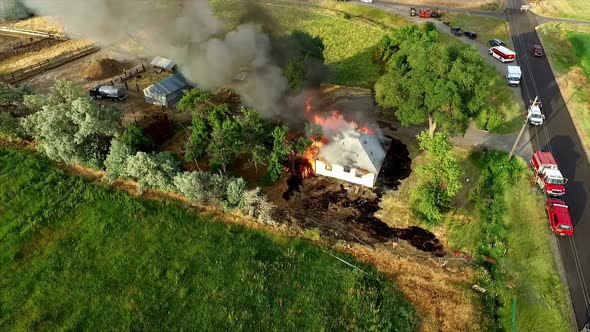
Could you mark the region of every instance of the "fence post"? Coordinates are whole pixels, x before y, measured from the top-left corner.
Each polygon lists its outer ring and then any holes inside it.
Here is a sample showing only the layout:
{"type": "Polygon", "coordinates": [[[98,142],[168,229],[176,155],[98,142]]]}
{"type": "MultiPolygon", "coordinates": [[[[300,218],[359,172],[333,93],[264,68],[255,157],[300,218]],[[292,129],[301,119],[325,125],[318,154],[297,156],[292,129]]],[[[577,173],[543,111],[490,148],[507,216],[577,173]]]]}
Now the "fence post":
{"type": "Polygon", "coordinates": [[[140,65],[142,66],[142,70],[145,71],[145,67],[143,63],[140,65]]]}
{"type": "Polygon", "coordinates": [[[125,89],[128,90],[129,90],[128,85],[128,84],[125,80],[124,85],[125,83],[125,89]]]}
{"type": "Polygon", "coordinates": [[[112,80],[110,82],[112,87],[113,85],[114,87],[114,84],[112,80]]]}
{"type": "Polygon", "coordinates": [[[135,83],[137,91],[139,92],[140,90],[138,84],[139,83],[135,83]]]}

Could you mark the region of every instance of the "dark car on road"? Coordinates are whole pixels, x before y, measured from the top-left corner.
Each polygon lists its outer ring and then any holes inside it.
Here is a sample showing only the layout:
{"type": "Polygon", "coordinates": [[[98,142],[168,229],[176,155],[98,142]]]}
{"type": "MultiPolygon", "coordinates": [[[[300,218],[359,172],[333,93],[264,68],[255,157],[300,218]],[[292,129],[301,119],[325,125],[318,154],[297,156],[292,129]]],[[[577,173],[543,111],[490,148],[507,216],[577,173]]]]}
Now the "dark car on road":
{"type": "Polygon", "coordinates": [[[464,35],[470,39],[475,39],[477,38],[477,34],[474,32],[470,31],[466,31],[465,30],[464,35]]]}
{"type": "Polygon", "coordinates": [[[544,56],[544,51],[541,45],[534,45],[531,51],[532,55],[536,57],[540,57],[544,56]]]}
{"type": "Polygon", "coordinates": [[[501,41],[503,40],[496,39],[492,39],[488,41],[488,45],[489,47],[500,46],[506,46],[505,42],[501,41]]]}
{"type": "Polygon", "coordinates": [[[456,36],[461,36],[462,34],[462,29],[459,27],[451,27],[451,29],[450,29],[452,34],[456,36]]]}

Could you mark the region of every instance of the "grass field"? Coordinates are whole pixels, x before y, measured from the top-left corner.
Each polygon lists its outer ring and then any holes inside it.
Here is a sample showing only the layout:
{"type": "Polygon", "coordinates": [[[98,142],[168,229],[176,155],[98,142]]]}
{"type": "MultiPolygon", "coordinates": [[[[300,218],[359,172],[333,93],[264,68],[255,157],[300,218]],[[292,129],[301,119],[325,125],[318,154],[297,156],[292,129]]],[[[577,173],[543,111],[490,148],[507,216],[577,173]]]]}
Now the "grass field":
{"type": "MultiPolygon", "coordinates": [[[[520,162],[522,169],[515,178],[509,178],[516,183],[498,186],[498,182],[505,181],[507,175],[501,175],[501,162],[481,163],[482,158],[472,155],[461,162],[463,167],[468,164],[469,173],[478,177],[473,178],[475,186],[480,186],[482,174],[493,175],[489,178],[495,188],[504,188],[501,192],[501,196],[495,195],[494,200],[499,200],[498,204],[491,204],[487,209],[492,210],[497,207],[501,207],[497,220],[502,220],[502,223],[490,227],[482,224],[483,216],[488,212],[473,208],[471,217],[458,218],[454,216],[448,218],[449,242],[452,247],[472,253],[483,250],[493,257],[493,252],[506,247],[506,254],[498,257],[497,267],[505,283],[512,285],[512,291],[506,289],[504,284],[498,293],[504,304],[499,309],[500,321],[506,330],[511,329],[512,299],[516,299],[517,305],[516,318],[518,331],[571,331],[569,307],[567,303],[567,291],[559,276],[551,248],[550,239],[553,235],[549,230],[542,198],[530,183],[528,170],[524,161],[520,162]],[[480,172],[473,171],[473,166],[480,167],[480,172]],[[490,248],[486,242],[495,243],[490,248]]],[[[477,192],[473,190],[471,198],[477,201],[477,192]]],[[[500,159],[505,158],[505,153],[497,155],[500,159]]]]}
{"type": "MultiPolygon", "coordinates": [[[[409,178],[403,181],[398,192],[386,195],[381,205],[385,210],[386,222],[395,227],[405,227],[418,224],[434,232],[449,251],[459,250],[471,256],[475,267],[481,270],[486,263],[481,253],[497,259],[496,267],[498,272],[492,274],[498,279],[488,285],[480,277],[475,283],[488,288],[488,292],[498,297],[502,304],[494,311],[498,316],[497,323],[505,330],[511,330],[511,319],[512,299],[516,298],[517,305],[516,318],[518,331],[571,331],[569,307],[567,303],[567,290],[560,279],[551,249],[551,238],[542,198],[535,187],[531,186],[529,179],[530,175],[524,161],[520,161],[521,169],[514,177],[502,173],[507,155],[499,152],[494,159],[486,159],[473,151],[456,148],[454,152],[465,174],[460,179],[464,187],[453,201],[453,208],[446,215],[444,221],[437,225],[421,223],[408,212],[408,197],[416,176],[413,172],[409,178]],[[481,191],[483,176],[487,178],[486,189],[481,191]]],[[[478,307],[487,314],[482,321],[488,322],[493,313],[487,309],[482,296],[482,305],[478,307]]],[[[413,159],[413,167],[422,161],[420,157],[413,159]]]]}
{"type": "Polygon", "coordinates": [[[498,18],[477,16],[473,15],[453,13],[447,13],[443,18],[444,21],[449,21],[451,26],[458,26],[466,30],[473,31],[478,34],[477,40],[483,43],[487,43],[488,40],[496,38],[505,41],[508,47],[512,49],[512,41],[509,35],[506,21],[498,18]]]}
{"type": "Polygon", "coordinates": [[[546,51],[547,56],[555,73],[558,85],[567,105],[587,154],[590,154],[590,90],[589,86],[590,78],[590,28],[586,27],[562,24],[558,27],[553,22],[539,26],[537,30],[546,51]]]}
{"type": "MultiPolygon", "coordinates": [[[[282,29],[284,35],[296,30],[305,31],[312,35],[321,37],[325,46],[324,56],[329,72],[326,82],[340,85],[372,88],[379,75],[379,66],[371,62],[372,48],[387,32],[383,29],[366,22],[362,19],[351,18],[347,19],[340,14],[324,9],[303,6],[283,5],[279,3],[274,5],[266,4],[262,5],[282,29]]],[[[234,1],[217,0],[212,2],[214,9],[229,20],[230,25],[240,10],[240,6],[232,6],[234,1]]],[[[365,11],[357,14],[369,16],[365,11]]]]}
{"type": "Polygon", "coordinates": [[[586,20],[590,21],[590,2],[586,0],[544,0],[541,5],[535,7],[536,12],[540,14],[549,16],[566,18],[582,20],[586,20]]]}
{"type": "Polygon", "coordinates": [[[137,199],[54,169],[46,158],[34,153],[0,148],[0,331],[43,330],[193,330],[197,327],[204,330],[384,330],[413,331],[418,323],[414,311],[392,284],[366,266],[355,263],[371,273],[367,275],[340,262],[320,248],[302,240],[294,240],[219,222],[211,222],[211,217],[195,214],[176,204],[137,199]]]}

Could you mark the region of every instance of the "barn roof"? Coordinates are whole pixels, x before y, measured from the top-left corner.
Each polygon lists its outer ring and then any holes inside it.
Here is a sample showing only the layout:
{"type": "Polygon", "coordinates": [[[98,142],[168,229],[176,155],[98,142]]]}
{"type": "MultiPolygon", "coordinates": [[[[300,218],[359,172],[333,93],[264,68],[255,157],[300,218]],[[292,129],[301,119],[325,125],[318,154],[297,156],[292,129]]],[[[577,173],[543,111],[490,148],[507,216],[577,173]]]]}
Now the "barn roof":
{"type": "Polygon", "coordinates": [[[157,56],[152,60],[151,64],[152,66],[164,69],[168,71],[173,71],[173,70],[176,65],[176,64],[173,60],[158,56],[157,56]]]}
{"type": "Polygon", "coordinates": [[[325,145],[320,149],[318,158],[333,164],[364,170],[378,175],[386,156],[386,151],[384,139],[379,135],[371,135],[353,130],[347,130],[338,134],[331,138],[329,143],[325,145]]]}
{"type": "Polygon", "coordinates": [[[149,95],[154,95],[156,94],[165,96],[178,91],[186,88],[190,86],[190,84],[187,80],[181,73],[177,73],[151,85],[144,89],[144,94],[149,95]]]}

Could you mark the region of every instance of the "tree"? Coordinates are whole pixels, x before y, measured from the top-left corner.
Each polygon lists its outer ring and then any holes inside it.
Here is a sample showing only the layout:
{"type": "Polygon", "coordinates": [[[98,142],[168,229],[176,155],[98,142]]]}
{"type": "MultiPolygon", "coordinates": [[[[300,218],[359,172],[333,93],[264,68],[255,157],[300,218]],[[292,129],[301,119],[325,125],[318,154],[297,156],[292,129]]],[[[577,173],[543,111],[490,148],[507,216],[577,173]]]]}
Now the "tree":
{"type": "Polygon", "coordinates": [[[63,161],[69,164],[79,163],[94,167],[101,168],[108,152],[111,138],[121,132],[119,123],[120,113],[117,109],[101,107],[84,94],[80,87],[71,82],[58,80],[48,95],[25,96],[25,102],[26,106],[37,112],[24,118],[22,122],[25,129],[36,140],[39,149],[52,159],[63,161]]]}
{"type": "Polygon", "coordinates": [[[0,5],[0,18],[12,20],[16,19],[20,19],[32,16],[33,14],[31,10],[23,4],[21,0],[4,0],[0,5]]]}
{"type": "Polygon", "coordinates": [[[407,28],[410,38],[400,42],[401,37],[397,34],[390,45],[397,45],[387,61],[387,72],[379,78],[375,86],[376,99],[381,107],[396,109],[396,116],[403,125],[428,123],[430,135],[433,135],[439,125],[448,129],[461,132],[465,132],[469,118],[475,118],[484,107],[489,93],[488,83],[483,76],[483,62],[475,50],[464,46],[457,46],[438,43],[428,37],[437,32],[422,32],[423,38],[418,38],[419,30],[407,28]]]}
{"type": "Polygon", "coordinates": [[[21,125],[20,119],[15,117],[8,113],[0,112],[0,135],[5,136],[11,140],[14,139],[24,138],[25,133],[21,125]]]}
{"type": "Polygon", "coordinates": [[[304,86],[306,74],[307,74],[307,70],[306,65],[304,59],[300,58],[294,58],[289,61],[285,69],[285,76],[287,79],[290,89],[294,91],[299,91],[304,86]]]}
{"type": "Polygon", "coordinates": [[[0,112],[5,113],[9,113],[15,117],[21,117],[30,114],[31,110],[25,105],[24,101],[24,97],[27,95],[32,94],[32,92],[29,88],[25,87],[15,87],[10,85],[6,83],[0,82],[0,112]]]}
{"type": "Polygon", "coordinates": [[[177,109],[183,112],[193,112],[202,113],[204,110],[212,105],[211,101],[212,97],[211,93],[201,91],[197,87],[189,90],[185,90],[183,96],[180,100],[177,105],[177,109]]]}
{"type": "Polygon", "coordinates": [[[272,182],[276,182],[280,177],[283,173],[283,163],[291,150],[289,143],[287,139],[287,132],[288,128],[284,125],[275,127],[272,132],[273,142],[273,147],[270,155],[269,164],[267,171],[267,175],[268,179],[272,182]]]}
{"type": "Polygon", "coordinates": [[[119,139],[122,143],[126,144],[136,150],[143,151],[148,151],[152,150],[153,146],[153,142],[144,132],[143,128],[135,123],[131,123],[126,126],[124,131],[119,139]]]}
{"type": "Polygon", "coordinates": [[[214,169],[221,169],[224,174],[226,173],[226,167],[243,149],[244,143],[241,136],[242,134],[241,129],[238,123],[232,119],[229,118],[220,123],[217,122],[213,124],[213,129],[211,133],[211,139],[207,149],[207,153],[209,157],[210,166],[214,169]]]}
{"type": "Polygon", "coordinates": [[[125,176],[138,181],[139,185],[138,189],[140,192],[148,188],[152,188],[167,191],[174,191],[174,186],[173,179],[178,172],[178,164],[174,156],[169,153],[165,152],[154,154],[148,154],[144,152],[138,152],[133,156],[127,158],[125,169],[125,176]]]}
{"type": "Polygon", "coordinates": [[[268,150],[266,147],[268,136],[265,129],[263,120],[255,110],[250,108],[242,108],[241,112],[241,116],[237,117],[237,120],[241,127],[243,141],[248,143],[243,145],[244,149],[243,153],[249,156],[249,163],[254,165],[257,173],[258,169],[258,165],[263,164],[268,158],[268,150]]]}
{"type": "Polygon", "coordinates": [[[442,216],[442,212],[449,207],[452,197],[460,190],[462,186],[459,180],[462,171],[457,161],[452,152],[452,146],[446,133],[438,132],[433,135],[425,131],[417,136],[421,148],[425,153],[425,162],[417,167],[418,182],[411,193],[411,208],[414,214],[426,221],[431,222],[439,222],[442,216]]]}
{"type": "Polygon", "coordinates": [[[304,87],[306,84],[317,85],[322,82],[327,71],[324,64],[325,59],[323,53],[325,49],[324,43],[320,37],[315,37],[305,32],[299,31],[295,31],[282,40],[284,48],[288,50],[288,56],[285,65],[285,75],[288,81],[290,87],[293,91],[297,91],[304,87]]]}
{"type": "Polygon", "coordinates": [[[135,148],[117,139],[112,139],[110,147],[109,152],[104,163],[106,172],[105,179],[110,182],[112,182],[118,178],[126,176],[126,171],[127,159],[132,156],[137,152],[135,148]]]}
{"type": "Polygon", "coordinates": [[[206,121],[204,116],[195,111],[192,115],[192,125],[190,128],[190,134],[185,144],[185,161],[194,161],[198,168],[199,167],[197,159],[202,158],[205,154],[209,139],[210,129],[206,121]]]}

